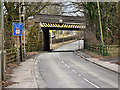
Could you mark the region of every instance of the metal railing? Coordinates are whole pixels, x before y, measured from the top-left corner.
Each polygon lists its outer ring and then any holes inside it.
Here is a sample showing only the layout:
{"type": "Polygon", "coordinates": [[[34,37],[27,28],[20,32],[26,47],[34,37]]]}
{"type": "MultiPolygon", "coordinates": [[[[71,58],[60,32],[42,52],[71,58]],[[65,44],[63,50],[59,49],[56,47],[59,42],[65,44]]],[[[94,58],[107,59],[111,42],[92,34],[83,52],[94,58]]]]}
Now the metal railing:
{"type": "Polygon", "coordinates": [[[57,39],[54,38],[52,41],[52,44],[59,43],[64,41],[68,41],[76,39],[78,39],[80,37],[77,35],[73,36],[70,36],[57,39]]]}

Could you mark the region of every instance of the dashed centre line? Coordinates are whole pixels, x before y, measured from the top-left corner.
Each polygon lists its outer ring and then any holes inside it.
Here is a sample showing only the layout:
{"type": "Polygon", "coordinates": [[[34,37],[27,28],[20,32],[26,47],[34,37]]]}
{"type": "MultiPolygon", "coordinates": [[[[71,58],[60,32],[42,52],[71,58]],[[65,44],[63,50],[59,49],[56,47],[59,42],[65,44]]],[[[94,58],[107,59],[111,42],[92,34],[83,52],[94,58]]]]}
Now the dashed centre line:
{"type": "Polygon", "coordinates": [[[69,68],[71,67],[66,64],[65,65],[65,66],[69,68]]]}
{"type": "Polygon", "coordinates": [[[63,59],[62,62],[63,63],[64,63],[63,59]]]}
{"type": "Polygon", "coordinates": [[[80,74],[77,76],[82,76],[80,74]]]}
{"type": "MultiPolygon", "coordinates": [[[[83,78],[85,81],[97,88],[101,88],[90,81],[86,78],[83,78]]],[[[65,64],[66,67],[70,68],[70,66],[66,64],[65,63],[58,55],[59,60],[61,60],[61,62],[65,64]]],[[[77,73],[79,77],[83,76],[79,74],[74,70],[72,68],[72,73],[73,71],[76,75],[77,73]]]]}
{"type": "Polygon", "coordinates": [[[101,88],[88,80],[89,79],[84,78],[83,79],[92,85],[97,88],[101,88]]]}
{"type": "Polygon", "coordinates": [[[74,70],[72,70],[73,72],[77,74],[78,73],[74,70]]]}
{"type": "Polygon", "coordinates": [[[60,60],[62,59],[58,56],[58,57],[60,60]]]}

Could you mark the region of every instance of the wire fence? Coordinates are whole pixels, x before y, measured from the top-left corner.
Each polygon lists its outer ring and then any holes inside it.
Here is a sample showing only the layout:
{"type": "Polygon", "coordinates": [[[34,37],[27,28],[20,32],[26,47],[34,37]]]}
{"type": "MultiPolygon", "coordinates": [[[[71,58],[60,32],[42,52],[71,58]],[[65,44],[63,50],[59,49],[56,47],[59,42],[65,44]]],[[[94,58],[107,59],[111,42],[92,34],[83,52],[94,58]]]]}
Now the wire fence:
{"type": "Polygon", "coordinates": [[[95,53],[102,56],[119,56],[119,48],[120,46],[118,45],[103,45],[105,46],[101,45],[95,45],[85,44],[85,49],[86,49],[95,53]]]}

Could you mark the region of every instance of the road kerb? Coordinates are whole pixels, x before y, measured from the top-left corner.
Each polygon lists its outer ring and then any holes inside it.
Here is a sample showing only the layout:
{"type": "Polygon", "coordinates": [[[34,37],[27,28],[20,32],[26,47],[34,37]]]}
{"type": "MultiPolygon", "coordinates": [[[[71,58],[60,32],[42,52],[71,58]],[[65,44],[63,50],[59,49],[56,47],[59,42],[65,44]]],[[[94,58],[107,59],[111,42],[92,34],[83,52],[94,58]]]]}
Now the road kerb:
{"type": "Polygon", "coordinates": [[[37,59],[39,55],[43,53],[38,54],[34,59],[35,61],[34,61],[34,68],[33,68],[33,72],[34,72],[34,79],[37,86],[37,88],[46,88],[47,86],[41,74],[38,72],[38,68],[37,68],[38,61],[37,59]],[[36,74],[38,74],[36,75],[36,74]],[[37,72],[38,72],[38,73],[37,72]]]}
{"type": "MultiPolygon", "coordinates": [[[[96,61],[94,61],[88,58],[86,58],[82,55],[81,55],[76,51],[74,51],[74,53],[82,58],[83,58],[88,61],[95,64],[104,68],[112,71],[120,74],[120,71],[118,70],[113,69],[115,68],[111,68],[109,67],[104,65],[97,62],[98,60],[97,58],[96,61]]],[[[118,65],[115,66],[118,68],[118,65]]],[[[93,57],[93,59],[94,59],[94,58],[93,57]]],[[[110,63],[109,62],[109,64],[110,64],[110,63]]]]}

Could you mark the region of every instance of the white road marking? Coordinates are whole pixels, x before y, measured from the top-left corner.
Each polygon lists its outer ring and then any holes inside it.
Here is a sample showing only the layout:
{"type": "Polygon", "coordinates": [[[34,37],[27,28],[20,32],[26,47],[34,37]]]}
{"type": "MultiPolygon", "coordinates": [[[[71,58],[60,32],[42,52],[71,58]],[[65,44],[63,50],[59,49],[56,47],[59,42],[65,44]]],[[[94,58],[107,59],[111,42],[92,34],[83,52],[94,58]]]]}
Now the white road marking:
{"type": "Polygon", "coordinates": [[[75,73],[78,73],[74,70],[71,70],[75,73]]]}
{"type": "MultiPolygon", "coordinates": [[[[59,56],[57,57],[63,62],[61,63],[65,63],[59,56]]],[[[69,68],[71,68],[66,64],[64,65],[69,68]]]]}
{"type": "Polygon", "coordinates": [[[63,59],[62,62],[63,63],[64,63],[63,59]]]}
{"type": "MultiPolygon", "coordinates": [[[[86,78],[83,78],[83,79],[92,85],[97,88],[101,88],[90,81],[86,78]]],[[[61,59],[58,55],[59,60],[63,61],[62,62],[62,63],[66,63],[61,59]]],[[[70,66],[66,64],[64,65],[69,68],[70,68],[70,66]]],[[[71,71],[77,74],[78,73],[74,70],[71,71]]],[[[79,77],[82,75],[78,74],[79,77]]],[[[82,58],[84,58],[83,55],[82,58]]]]}
{"type": "Polygon", "coordinates": [[[58,57],[60,60],[62,59],[58,56],[58,57]]]}
{"type": "Polygon", "coordinates": [[[69,68],[71,67],[66,64],[65,65],[65,66],[69,68]]]}
{"type": "Polygon", "coordinates": [[[77,76],[82,76],[80,74],[77,76]]]}
{"type": "Polygon", "coordinates": [[[35,72],[35,74],[38,74],[38,72],[35,72]]]}
{"type": "Polygon", "coordinates": [[[97,88],[101,88],[88,80],[89,79],[84,78],[83,79],[92,85],[97,88]]]}

